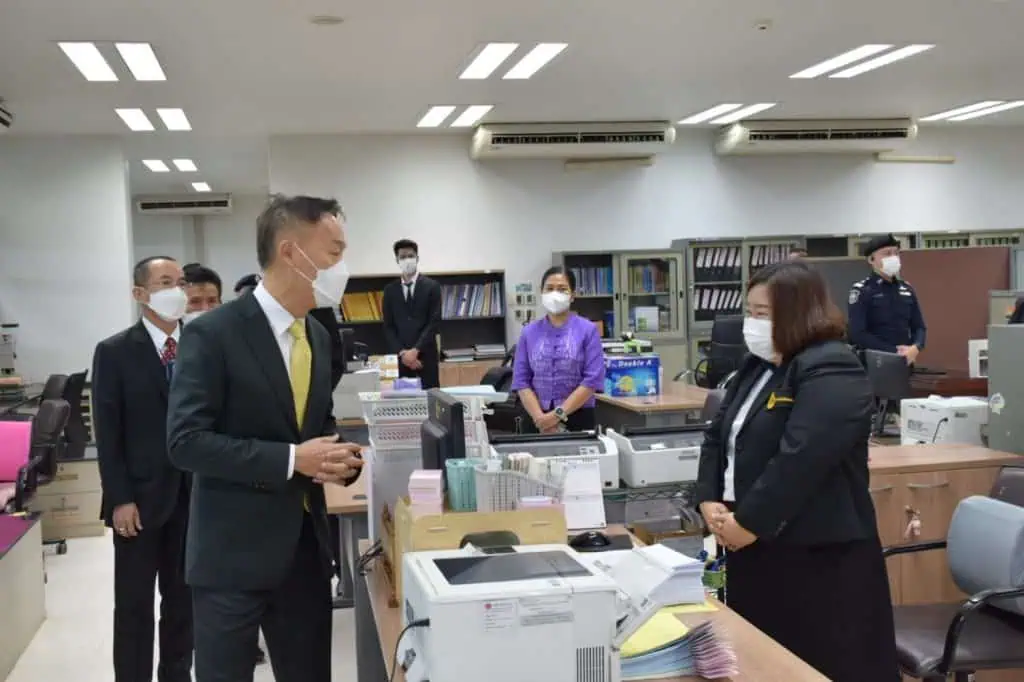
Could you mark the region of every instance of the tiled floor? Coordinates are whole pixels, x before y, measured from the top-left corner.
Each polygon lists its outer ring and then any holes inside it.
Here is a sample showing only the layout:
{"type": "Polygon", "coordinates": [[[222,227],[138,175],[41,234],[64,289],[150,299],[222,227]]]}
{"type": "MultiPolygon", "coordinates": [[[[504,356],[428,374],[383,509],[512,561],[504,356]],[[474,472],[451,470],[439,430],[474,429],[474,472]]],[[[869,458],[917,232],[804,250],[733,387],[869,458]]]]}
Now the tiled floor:
{"type": "MultiPolygon", "coordinates": [[[[111,659],[113,598],[113,549],[109,537],[68,540],[68,554],[58,557],[49,548],[45,558],[48,577],[46,589],[47,618],[29,647],[24,653],[6,682],[111,682],[113,678],[111,659]]],[[[349,682],[356,679],[354,652],[354,614],[351,609],[334,613],[334,682],[349,682]]],[[[269,663],[256,668],[254,682],[272,682],[274,678],[269,663]]]]}

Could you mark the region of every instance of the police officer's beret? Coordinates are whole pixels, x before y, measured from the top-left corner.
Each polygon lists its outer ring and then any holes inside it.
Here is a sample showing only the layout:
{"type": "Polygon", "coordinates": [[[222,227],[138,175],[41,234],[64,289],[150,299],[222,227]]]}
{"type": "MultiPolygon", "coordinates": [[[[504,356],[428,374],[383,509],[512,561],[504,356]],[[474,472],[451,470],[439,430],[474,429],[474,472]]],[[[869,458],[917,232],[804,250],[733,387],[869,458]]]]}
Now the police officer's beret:
{"type": "Polygon", "coordinates": [[[892,247],[899,247],[901,243],[891,234],[878,235],[870,239],[865,245],[863,249],[863,256],[869,257],[875,252],[883,248],[892,247]]]}
{"type": "Polygon", "coordinates": [[[234,292],[237,293],[246,288],[255,288],[261,280],[260,276],[257,274],[250,274],[245,276],[244,276],[237,281],[234,287],[234,292]]]}

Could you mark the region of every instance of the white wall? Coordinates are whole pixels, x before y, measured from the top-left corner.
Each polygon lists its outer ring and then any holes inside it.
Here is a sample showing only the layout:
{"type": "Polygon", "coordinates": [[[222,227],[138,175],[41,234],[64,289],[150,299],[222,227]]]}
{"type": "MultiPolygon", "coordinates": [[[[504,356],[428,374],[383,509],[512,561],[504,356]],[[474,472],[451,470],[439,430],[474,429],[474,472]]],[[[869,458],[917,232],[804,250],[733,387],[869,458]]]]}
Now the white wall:
{"type": "Polygon", "coordinates": [[[77,371],[89,367],[96,342],[129,325],[135,316],[130,296],[130,266],[133,249],[125,163],[118,139],[84,137],[52,138],[13,137],[0,139],[0,319],[21,324],[17,334],[19,372],[31,380],[43,380],[49,373],[77,371]]]}

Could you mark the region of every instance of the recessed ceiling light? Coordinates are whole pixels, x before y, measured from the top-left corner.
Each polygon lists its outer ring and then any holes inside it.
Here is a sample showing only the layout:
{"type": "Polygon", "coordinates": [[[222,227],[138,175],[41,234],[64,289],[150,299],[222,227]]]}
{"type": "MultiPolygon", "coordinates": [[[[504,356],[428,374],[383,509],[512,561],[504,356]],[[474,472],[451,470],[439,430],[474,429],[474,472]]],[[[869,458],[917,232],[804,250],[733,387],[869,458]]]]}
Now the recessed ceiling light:
{"type": "Polygon", "coordinates": [[[473,105],[467,107],[450,125],[450,127],[458,128],[463,127],[471,127],[475,125],[488,113],[493,109],[493,105],[473,105]]]}
{"type": "Polygon", "coordinates": [[[861,63],[839,72],[831,74],[828,78],[851,78],[893,63],[916,55],[932,49],[934,45],[919,44],[907,46],[882,55],[861,63]]]}
{"type": "Polygon", "coordinates": [[[453,113],[456,107],[450,105],[432,106],[425,115],[417,122],[417,127],[425,128],[432,127],[438,127],[453,113]]]}
{"type": "Polygon", "coordinates": [[[179,172],[195,172],[198,170],[196,165],[191,159],[174,159],[173,163],[179,172]]]}
{"type": "Polygon", "coordinates": [[[317,26],[336,26],[344,23],[344,18],[334,15],[315,15],[310,18],[310,23],[317,26]]]}
{"type": "Polygon", "coordinates": [[[791,79],[808,79],[815,78],[890,49],[893,45],[883,44],[867,44],[846,52],[791,75],[791,79]]]}
{"type": "Polygon", "coordinates": [[[210,192],[211,190],[210,185],[205,182],[195,182],[191,184],[193,188],[196,192],[210,192]]]}
{"type": "Polygon", "coordinates": [[[738,109],[744,105],[736,103],[727,103],[718,105],[706,110],[692,115],[679,121],[678,124],[683,125],[689,125],[703,123],[738,109]]]}
{"type": "Polygon", "coordinates": [[[87,81],[96,82],[111,82],[118,81],[118,78],[95,44],[91,42],[59,42],[59,47],[84,77],[87,81]]]}
{"type": "Polygon", "coordinates": [[[749,117],[766,110],[775,107],[778,103],[760,103],[748,106],[711,121],[712,123],[721,125],[730,124],[749,117]]]}
{"type": "Polygon", "coordinates": [[[567,48],[567,43],[540,43],[531,50],[514,66],[502,78],[512,80],[529,79],[542,68],[567,48]]]}
{"type": "Polygon", "coordinates": [[[1004,102],[989,108],[953,117],[947,120],[956,122],[969,120],[1006,111],[1024,106],[1024,100],[1018,101],[1004,102]]]}
{"type": "Polygon", "coordinates": [[[485,79],[491,76],[498,67],[507,60],[518,47],[518,43],[490,43],[485,45],[458,78],[463,79],[485,79]]]}
{"type": "Polygon", "coordinates": [[[168,131],[189,131],[192,129],[190,123],[183,110],[179,108],[158,108],[157,113],[162,120],[168,131]]]}
{"type": "Polygon", "coordinates": [[[994,101],[984,101],[969,105],[956,108],[921,118],[920,121],[924,122],[928,122],[952,119],[953,117],[974,112],[992,107],[1004,103],[1000,100],[994,101]]]}
{"type": "Polygon", "coordinates": [[[114,110],[130,130],[137,132],[142,132],[153,131],[155,128],[150,120],[142,109],[134,108],[120,108],[114,110]]]}
{"type": "Polygon", "coordinates": [[[143,160],[143,164],[152,172],[157,173],[169,172],[169,167],[161,160],[143,160]]]}
{"type": "Polygon", "coordinates": [[[146,43],[116,43],[116,48],[134,78],[138,81],[165,81],[166,77],[160,64],[150,44],[146,43]]]}

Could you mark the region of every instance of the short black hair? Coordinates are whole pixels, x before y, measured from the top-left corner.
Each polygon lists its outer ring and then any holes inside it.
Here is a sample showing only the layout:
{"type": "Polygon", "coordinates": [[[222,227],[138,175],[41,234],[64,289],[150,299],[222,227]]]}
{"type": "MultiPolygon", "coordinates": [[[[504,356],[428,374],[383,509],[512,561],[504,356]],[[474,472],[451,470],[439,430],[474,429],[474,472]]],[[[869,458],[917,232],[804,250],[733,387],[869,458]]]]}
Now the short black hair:
{"type": "Polygon", "coordinates": [[[150,256],[139,261],[134,265],[132,275],[134,286],[144,287],[148,283],[150,266],[154,262],[160,260],[165,260],[174,262],[176,259],[166,256],[150,256]]]}
{"type": "Polygon", "coordinates": [[[272,261],[275,246],[280,232],[292,222],[300,222],[313,225],[328,214],[343,220],[344,214],[337,199],[306,196],[297,196],[275,195],[257,219],[257,259],[261,268],[266,269],[272,261]]]}
{"type": "Polygon", "coordinates": [[[393,244],[393,249],[396,260],[398,257],[399,251],[403,249],[411,249],[418,257],[418,246],[415,241],[408,239],[400,239],[393,244]]]}
{"type": "Polygon", "coordinates": [[[571,291],[575,292],[577,283],[575,275],[571,269],[567,268],[563,265],[556,265],[547,269],[542,276],[541,281],[541,290],[549,278],[554,275],[564,275],[568,281],[569,285],[571,291]]]}
{"type": "Polygon", "coordinates": [[[235,284],[233,290],[235,294],[239,294],[242,290],[255,288],[261,280],[260,275],[254,273],[243,276],[235,284]]]}
{"type": "Polygon", "coordinates": [[[184,267],[184,270],[186,283],[191,285],[206,284],[212,284],[216,287],[219,298],[222,294],[222,281],[218,274],[212,269],[197,263],[192,263],[184,267]]]}

